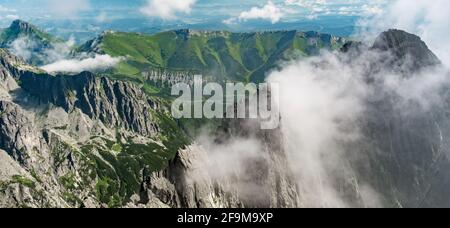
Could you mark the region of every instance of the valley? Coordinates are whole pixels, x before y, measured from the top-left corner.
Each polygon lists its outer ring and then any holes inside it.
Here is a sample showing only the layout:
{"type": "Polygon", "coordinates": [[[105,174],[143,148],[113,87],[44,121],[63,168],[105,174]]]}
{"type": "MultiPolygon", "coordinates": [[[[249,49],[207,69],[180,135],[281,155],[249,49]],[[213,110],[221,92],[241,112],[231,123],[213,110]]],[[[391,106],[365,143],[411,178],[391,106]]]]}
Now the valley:
{"type": "Polygon", "coordinates": [[[448,86],[444,83],[432,88],[440,102],[423,107],[420,99],[407,97],[410,84],[416,91],[421,79],[434,75],[449,76],[439,59],[418,36],[399,30],[390,30],[380,33],[373,43],[349,42],[343,38],[316,32],[282,31],[236,33],[221,31],[173,30],[152,35],[108,31],[82,45],[77,46],[56,38],[23,21],[18,20],[0,33],[0,207],[121,208],[274,208],[325,207],[448,207],[450,203],[450,167],[449,152],[450,127],[448,86]],[[191,83],[196,74],[202,74],[206,80],[220,83],[231,82],[261,82],[275,78],[279,80],[285,91],[303,92],[304,98],[293,92],[282,98],[295,111],[281,111],[281,127],[270,130],[260,130],[260,119],[193,120],[172,118],[169,108],[174,98],[169,95],[171,86],[179,82],[191,83]],[[106,69],[73,73],[62,72],[48,73],[42,67],[61,59],[90,60],[99,55],[120,58],[120,62],[106,69]],[[312,75],[318,77],[297,84],[297,70],[307,78],[312,75]],[[310,116],[301,115],[310,111],[310,116]]]}

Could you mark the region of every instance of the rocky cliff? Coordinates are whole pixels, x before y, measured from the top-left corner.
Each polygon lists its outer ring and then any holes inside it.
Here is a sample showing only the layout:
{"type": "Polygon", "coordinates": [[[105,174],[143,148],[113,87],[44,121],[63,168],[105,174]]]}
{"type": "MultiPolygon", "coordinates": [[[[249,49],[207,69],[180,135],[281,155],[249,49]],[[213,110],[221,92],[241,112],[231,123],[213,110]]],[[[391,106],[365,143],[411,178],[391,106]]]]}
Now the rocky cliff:
{"type": "MultiPolygon", "coordinates": [[[[282,207],[293,207],[297,206],[295,185],[290,184],[289,174],[278,169],[285,160],[283,153],[274,142],[269,143],[263,153],[267,155],[266,159],[258,161],[258,173],[249,168],[238,183],[243,183],[257,177],[258,183],[268,191],[261,196],[263,200],[254,201],[248,192],[239,192],[240,188],[231,187],[234,182],[222,183],[200,169],[208,158],[208,153],[203,147],[191,142],[176,121],[167,114],[167,103],[157,98],[146,95],[139,86],[129,82],[115,81],[86,72],[72,76],[53,76],[42,72],[28,65],[8,52],[1,50],[1,90],[3,95],[0,104],[0,147],[3,158],[0,177],[2,206],[23,207],[235,207],[255,207],[259,206],[282,207]],[[287,192],[281,196],[277,192],[287,192]],[[259,171],[264,172],[261,177],[259,171]]],[[[262,136],[261,140],[269,141],[262,136]]]]}
{"type": "Polygon", "coordinates": [[[355,144],[348,145],[349,157],[357,157],[356,161],[351,161],[352,166],[356,167],[358,179],[368,180],[383,197],[383,205],[395,207],[448,207],[450,203],[449,178],[450,166],[448,145],[450,136],[448,131],[450,122],[448,113],[450,101],[446,81],[450,75],[441,68],[439,60],[419,37],[399,30],[389,30],[378,37],[372,47],[354,43],[345,47],[346,55],[351,56],[350,61],[356,68],[364,67],[371,95],[365,100],[365,111],[363,117],[360,121],[363,137],[355,144]],[[437,87],[422,95],[423,100],[410,98],[421,93],[420,84],[434,80],[443,80],[437,87]],[[404,91],[411,83],[415,83],[415,88],[404,91]],[[424,98],[431,93],[437,95],[432,98],[424,98]],[[390,85],[394,80],[396,85],[390,85]]]}
{"type": "MultiPolygon", "coordinates": [[[[325,206],[311,204],[304,193],[309,183],[302,182],[291,169],[294,165],[287,152],[282,129],[260,131],[258,120],[224,120],[221,127],[205,141],[192,139],[184,132],[180,122],[170,118],[166,101],[143,92],[140,87],[130,82],[116,81],[86,72],[72,76],[52,76],[26,64],[6,51],[0,49],[0,206],[5,207],[256,207],[284,207],[325,206]]],[[[350,202],[348,206],[362,207],[373,206],[364,201],[359,183],[366,182],[379,194],[381,207],[448,207],[450,203],[450,166],[449,155],[450,123],[449,119],[450,101],[447,87],[439,88],[440,102],[423,107],[415,101],[407,100],[402,94],[385,83],[393,72],[408,80],[423,77],[423,73],[439,65],[437,58],[418,37],[401,31],[391,30],[381,35],[372,47],[355,43],[347,44],[337,58],[361,70],[371,94],[364,101],[364,115],[355,122],[360,126],[361,138],[343,145],[345,165],[353,168],[351,173],[340,173],[344,168],[334,170],[336,178],[334,184],[338,194],[350,202]]],[[[321,37],[327,40],[333,37],[321,37]]]]}
{"type": "Polygon", "coordinates": [[[41,103],[50,103],[63,108],[66,112],[70,112],[77,108],[93,119],[97,119],[109,127],[119,127],[136,132],[143,136],[150,136],[157,131],[155,124],[152,121],[149,110],[158,110],[157,103],[145,95],[141,89],[133,84],[120,81],[112,81],[105,78],[98,78],[93,73],[86,72],[70,77],[64,76],[54,76],[34,74],[24,74],[20,76],[21,86],[29,95],[38,98],[41,103]]]}
{"type": "Polygon", "coordinates": [[[214,149],[197,144],[191,145],[187,149],[180,151],[174,160],[170,163],[169,168],[161,172],[156,173],[146,180],[143,190],[145,202],[150,206],[155,204],[151,200],[156,195],[164,204],[172,207],[195,208],[253,208],[257,207],[266,208],[295,208],[301,206],[299,192],[293,175],[287,167],[288,163],[288,158],[283,148],[282,135],[279,129],[267,131],[259,130],[259,122],[254,120],[241,120],[237,121],[224,121],[223,126],[215,138],[217,145],[212,147],[226,146],[229,151],[223,155],[234,161],[229,165],[226,158],[217,160],[217,153],[214,149]],[[245,140],[256,139],[253,145],[260,144],[254,155],[250,149],[243,149],[245,140]],[[230,146],[237,138],[240,155],[233,154],[233,150],[230,146]],[[242,126],[249,127],[242,130],[242,126]],[[232,167],[223,167],[228,165],[232,167]]]}
{"type": "Polygon", "coordinates": [[[3,206],[38,207],[98,207],[103,205],[120,206],[139,187],[131,186],[120,195],[118,192],[113,205],[108,187],[114,183],[118,186],[134,183],[138,184],[144,164],[139,165],[140,158],[131,159],[131,155],[124,155],[122,158],[137,165],[135,170],[129,172],[122,170],[130,179],[122,182],[118,177],[119,170],[103,158],[102,153],[117,162],[114,153],[119,153],[123,150],[133,150],[128,147],[135,147],[150,153],[155,153],[153,160],[145,164],[156,170],[172,157],[174,152],[181,145],[175,145],[169,152],[160,139],[159,153],[150,150],[157,145],[156,139],[161,136],[156,134],[162,131],[156,119],[151,113],[159,111],[159,106],[144,94],[136,85],[120,82],[116,82],[87,73],[69,77],[53,76],[37,71],[31,71],[32,67],[1,49],[2,58],[0,67],[1,71],[2,99],[0,103],[0,147],[10,158],[1,169],[5,170],[5,175],[1,177],[3,206]],[[106,189],[101,188],[106,181],[106,189]],[[16,164],[10,167],[10,163],[16,164]]]}

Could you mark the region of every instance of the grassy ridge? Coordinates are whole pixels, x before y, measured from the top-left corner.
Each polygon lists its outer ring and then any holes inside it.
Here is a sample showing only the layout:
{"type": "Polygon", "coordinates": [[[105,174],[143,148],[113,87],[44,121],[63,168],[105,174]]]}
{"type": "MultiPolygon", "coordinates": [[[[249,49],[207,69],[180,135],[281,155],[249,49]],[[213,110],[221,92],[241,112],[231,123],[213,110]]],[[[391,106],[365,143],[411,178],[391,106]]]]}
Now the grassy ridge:
{"type": "Polygon", "coordinates": [[[275,66],[277,62],[288,59],[294,55],[307,56],[317,54],[320,49],[337,49],[343,44],[344,40],[340,38],[336,38],[329,35],[312,32],[283,31],[275,32],[247,33],[213,32],[199,32],[187,30],[178,30],[165,32],[154,35],[146,35],[134,33],[108,32],[102,37],[101,48],[103,52],[112,56],[128,56],[127,61],[120,64],[115,68],[113,74],[125,77],[140,77],[140,72],[153,68],[161,68],[173,70],[181,70],[201,72],[205,75],[213,76],[217,81],[231,80],[236,81],[263,81],[266,71],[275,66]]]}

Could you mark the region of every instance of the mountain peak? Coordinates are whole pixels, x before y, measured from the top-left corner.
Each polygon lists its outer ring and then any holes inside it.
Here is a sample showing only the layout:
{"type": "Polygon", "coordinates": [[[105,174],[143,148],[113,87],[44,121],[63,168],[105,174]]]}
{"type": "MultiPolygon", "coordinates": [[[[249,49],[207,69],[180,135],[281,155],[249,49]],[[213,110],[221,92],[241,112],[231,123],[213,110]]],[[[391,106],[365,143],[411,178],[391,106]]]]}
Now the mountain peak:
{"type": "Polygon", "coordinates": [[[21,20],[17,20],[13,21],[9,28],[10,30],[19,32],[23,32],[27,33],[31,32],[35,30],[35,27],[29,23],[21,20]]]}
{"type": "Polygon", "coordinates": [[[30,35],[37,39],[41,41],[51,42],[52,41],[57,41],[57,40],[53,38],[53,37],[32,24],[22,20],[16,20],[11,23],[11,24],[9,28],[5,30],[7,34],[8,34],[6,38],[10,41],[15,39],[22,35],[28,36],[30,35]]]}
{"type": "Polygon", "coordinates": [[[22,52],[14,53],[18,56],[22,58],[29,63],[35,65],[43,65],[51,61],[47,56],[42,54],[45,49],[53,50],[56,43],[62,43],[62,41],[45,32],[34,25],[22,20],[14,20],[9,27],[0,31],[0,48],[3,48],[11,50],[14,46],[13,43],[19,40],[24,42],[27,44],[26,46],[29,52],[22,52]]]}
{"type": "Polygon", "coordinates": [[[402,60],[402,64],[407,63],[415,69],[430,66],[436,65],[440,64],[440,60],[437,57],[428,47],[424,41],[420,37],[401,30],[395,29],[391,29],[384,32],[379,35],[372,47],[372,49],[384,51],[389,51],[398,59],[402,60]]]}

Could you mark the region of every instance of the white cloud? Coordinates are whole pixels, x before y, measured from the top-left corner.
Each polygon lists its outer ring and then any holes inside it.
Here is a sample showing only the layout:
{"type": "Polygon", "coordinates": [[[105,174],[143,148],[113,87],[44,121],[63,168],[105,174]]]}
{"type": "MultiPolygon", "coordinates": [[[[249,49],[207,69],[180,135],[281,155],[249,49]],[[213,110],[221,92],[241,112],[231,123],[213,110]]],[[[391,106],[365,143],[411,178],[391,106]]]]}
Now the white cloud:
{"type": "Polygon", "coordinates": [[[384,11],[380,6],[376,5],[363,5],[362,9],[365,16],[366,15],[379,15],[383,13],[384,11]]]}
{"type": "Polygon", "coordinates": [[[177,14],[181,13],[188,14],[192,11],[192,7],[196,2],[196,0],[148,0],[146,5],[139,10],[145,15],[151,17],[156,17],[160,18],[164,20],[173,20],[177,18],[177,14]]]}
{"type": "Polygon", "coordinates": [[[317,19],[319,14],[326,14],[330,12],[330,10],[328,6],[326,6],[330,4],[325,0],[285,0],[285,5],[290,6],[298,6],[303,8],[307,10],[308,15],[306,15],[306,18],[311,20],[316,19],[317,19]]]}
{"type": "Polygon", "coordinates": [[[65,73],[79,73],[85,71],[89,71],[94,72],[99,71],[103,71],[113,67],[121,61],[123,60],[123,58],[117,57],[112,57],[109,55],[96,55],[93,57],[79,60],[77,59],[61,60],[51,64],[41,67],[44,70],[50,73],[64,72],[65,73]]]}
{"type": "Polygon", "coordinates": [[[383,7],[387,1],[385,0],[376,0],[368,2],[367,1],[357,0],[348,1],[344,0],[285,0],[285,5],[290,6],[295,6],[300,7],[306,10],[307,18],[316,18],[322,15],[331,15],[354,16],[370,16],[380,14],[383,12],[383,7]]]}
{"type": "Polygon", "coordinates": [[[238,17],[229,18],[229,19],[223,21],[224,24],[228,24],[229,25],[234,24],[238,22],[253,20],[264,20],[269,21],[273,24],[278,23],[286,13],[286,10],[284,9],[280,6],[276,5],[271,1],[270,0],[267,4],[261,7],[254,7],[247,11],[242,11],[238,17]]]}
{"type": "Polygon", "coordinates": [[[30,39],[26,37],[19,37],[10,44],[8,48],[13,54],[27,61],[28,61],[32,58],[33,50],[37,48],[37,43],[30,39]]]}
{"type": "Polygon", "coordinates": [[[222,21],[224,22],[222,23],[229,25],[235,24],[237,22],[236,18],[230,18],[222,21]]]}
{"type": "Polygon", "coordinates": [[[79,13],[91,9],[91,7],[90,0],[72,0],[68,1],[54,0],[47,0],[48,9],[54,14],[60,17],[74,17],[79,13]]]}
{"type": "Polygon", "coordinates": [[[5,7],[6,6],[0,5],[0,20],[5,20],[3,19],[10,20],[14,20],[19,19],[19,16],[15,13],[17,13],[17,10],[5,7]]]}
{"type": "Polygon", "coordinates": [[[284,15],[282,8],[276,5],[271,1],[269,1],[266,5],[260,8],[258,7],[254,7],[248,11],[245,11],[240,14],[238,18],[241,21],[245,21],[259,19],[271,21],[271,23],[275,24],[275,23],[279,22],[284,15]]]}
{"type": "Polygon", "coordinates": [[[327,15],[358,16],[377,15],[383,13],[383,7],[387,0],[374,0],[369,3],[359,0],[348,1],[344,0],[285,0],[280,3],[274,3],[270,0],[265,6],[254,7],[247,11],[242,12],[236,16],[223,21],[224,24],[232,25],[239,22],[258,19],[271,21],[274,24],[279,22],[282,18],[286,18],[294,16],[297,20],[299,17],[311,20],[316,19],[320,16],[327,15]]]}
{"type": "Polygon", "coordinates": [[[36,42],[36,40],[26,36],[22,36],[12,41],[8,46],[8,50],[12,52],[15,55],[23,59],[28,62],[33,61],[39,60],[40,62],[34,64],[46,64],[50,63],[55,62],[68,57],[75,43],[73,36],[65,43],[55,43],[51,46],[47,47],[43,47],[36,42]]]}
{"type": "Polygon", "coordinates": [[[335,188],[334,184],[344,172],[340,173],[332,172],[340,168],[348,173],[353,173],[352,169],[344,165],[343,158],[347,155],[344,147],[345,143],[349,143],[358,139],[358,128],[352,126],[352,122],[360,117],[363,108],[362,99],[365,95],[365,88],[362,84],[355,69],[341,62],[335,55],[328,53],[319,57],[298,61],[284,66],[282,70],[271,73],[267,81],[279,83],[280,93],[281,130],[284,137],[284,146],[289,158],[291,168],[297,179],[302,197],[302,202],[308,207],[349,207],[348,203],[339,194],[339,190],[335,188]]]}
{"type": "Polygon", "coordinates": [[[319,7],[327,4],[327,1],[325,0],[286,0],[285,3],[287,5],[297,5],[305,8],[309,8],[311,9],[319,7]]]}
{"type": "Polygon", "coordinates": [[[9,14],[4,17],[9,20],[14,20],[19,19],[19,16],[15,14],[9,14]]]}
{"type": "Polygon", "coordinates": [[[11,13],[17,12],[17,10],[8,8],[4,6],[0,5],[0,12],[5,13],[5,12],[8,13],[8,12],[11,13]]]}
{"type": "Polygon", "coordinates": [[[104,23],[112,21],[111,20],[111,19],[107,13],[108,12],[102,11],[99,15],[95,17],[95,20],[100,23],[104,23]]]}

